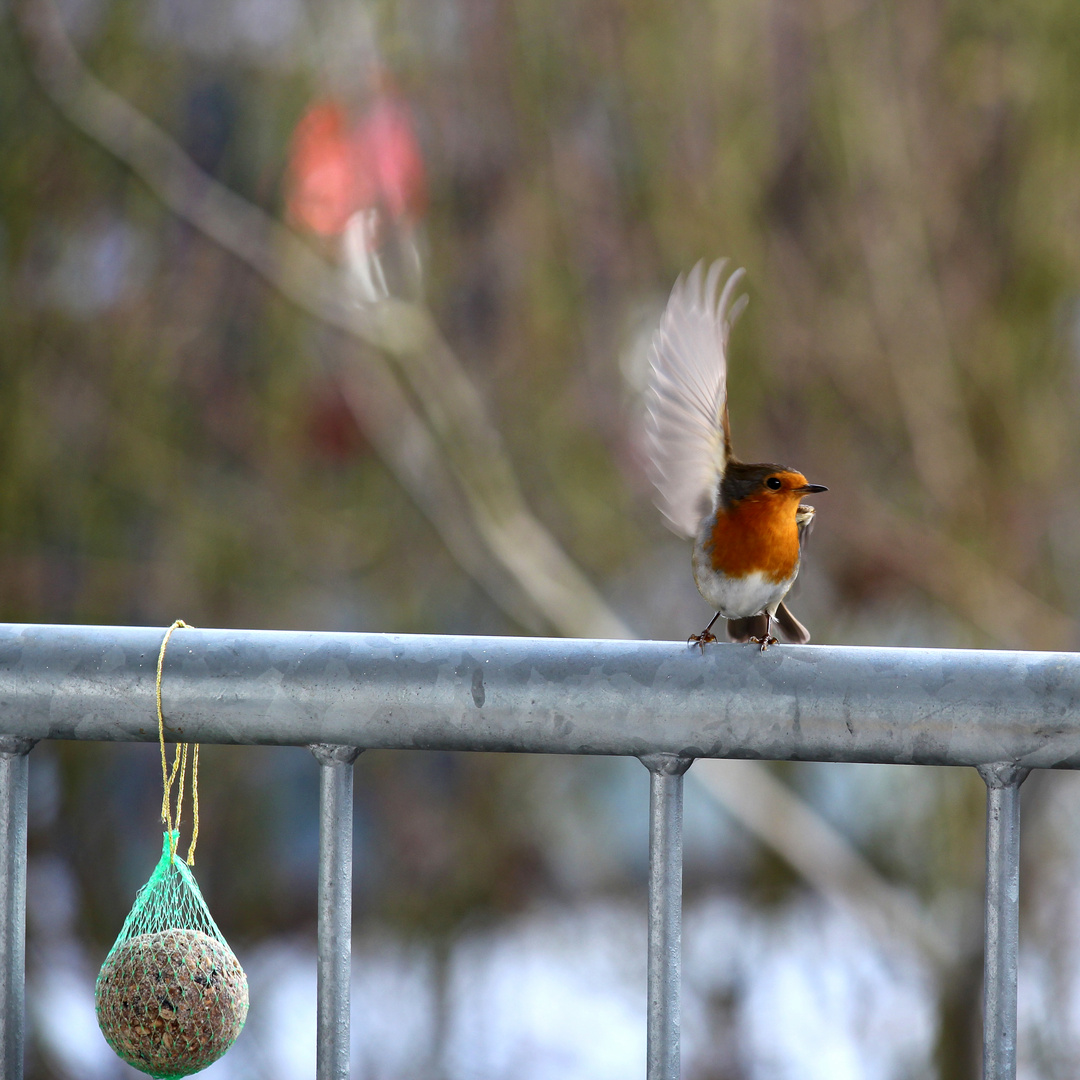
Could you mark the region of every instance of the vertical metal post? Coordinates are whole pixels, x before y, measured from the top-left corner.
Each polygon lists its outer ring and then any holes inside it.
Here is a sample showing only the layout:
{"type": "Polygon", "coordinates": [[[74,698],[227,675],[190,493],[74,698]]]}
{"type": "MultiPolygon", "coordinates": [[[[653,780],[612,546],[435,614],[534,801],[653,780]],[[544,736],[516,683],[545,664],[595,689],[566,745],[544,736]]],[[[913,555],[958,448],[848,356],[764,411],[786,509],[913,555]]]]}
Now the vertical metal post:
{"type": "Polygon", "coordinates": [[[977,767],[987,786],[987,805],[983,1047],[983,1080],[1015,1080],[1017,1033],[1017,974],[1019,918],[1020,786],[1030,770],[1008,763],[997,763],[977,767]]]}
{"type": "Polygon", "coordinates": [[[310,747],[320,766],[320,833],[318,899],[317,1062],[317,1080],[348,1080],[350,1073],[350,1010],[353,801],[353,763],[360,752],[359,748],[316,743],[310,747]]]}
{"type": "Polygon", "coordinates": [[[7,1080],[22,1080],[24,1068],[25,1010],[25,923],[28,789],[28,753],[35,742],[10,736],[0,736],[0,1075],[7,1080]]]}
{"type": "Polygon", "coordinates": [[[693,760],[670,754],[654,754],[639,759],[650,771],[650,831],[649,852],[647,1080],[680,1080],[680,1012],[682,883],[683,849],[682,844],[683,776],[693,760]]]}

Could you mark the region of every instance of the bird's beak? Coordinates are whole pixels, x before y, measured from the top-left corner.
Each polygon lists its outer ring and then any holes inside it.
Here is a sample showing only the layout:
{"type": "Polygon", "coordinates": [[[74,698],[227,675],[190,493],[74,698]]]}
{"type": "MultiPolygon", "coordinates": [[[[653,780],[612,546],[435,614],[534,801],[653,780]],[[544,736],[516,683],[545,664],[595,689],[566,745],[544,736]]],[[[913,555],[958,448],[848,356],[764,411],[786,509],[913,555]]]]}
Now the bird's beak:
{"type": "Polygon", "coordinates": [[[828,491],[827,487],[823,485],[811,484],[806,484],[791,490],[796,493],[803,495],[814,493],[828,491]]]}

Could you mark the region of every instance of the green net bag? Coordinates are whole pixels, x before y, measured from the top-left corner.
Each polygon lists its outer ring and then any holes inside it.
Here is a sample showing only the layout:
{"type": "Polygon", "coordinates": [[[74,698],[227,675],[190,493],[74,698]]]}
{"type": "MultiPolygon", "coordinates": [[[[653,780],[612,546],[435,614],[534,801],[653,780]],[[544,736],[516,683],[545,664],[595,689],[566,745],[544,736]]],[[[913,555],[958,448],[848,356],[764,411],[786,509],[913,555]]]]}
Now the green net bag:
{"type": "MultiPolygon", "coordinates": [[[[182,1077],[197,1072],[220,1058],[238,1037],[248,1012],[248,988],[245,974],[209,912],[193,874],[177,852],[179,829],[174,829],[170,793],[179,772],[175,825],[179,825],[188,747],[179,745],[171,774],[166,766],[161,698],[161,671],[165,649],[174,624],[162,644],[158,665],[158,713],[164,788],[162,815],[167,824],[161,858],[148,882],[141,888],[117,938],[104,961],[95,985],[95,1004],[99,1025],[109,1045],[124,1061],[156,1078],[182,1077]]],[[[191,750],[194,829],[187,863],[193,863],[198,829],[197,771],[197,743],[191,750]]]]}
{"type": "Polygon", "coordinates": [[[165,834],[162,857],[150,879],[138,893],[133,906],[97,977],[95,1003],[99,1024],[108,1043],[121,1058],[154,1078],[182,1077],[201,1070],[221,1057],[238,1037],[248,1012],[248,988],[245,974],[209,912],[195,879],[165,834]]]}

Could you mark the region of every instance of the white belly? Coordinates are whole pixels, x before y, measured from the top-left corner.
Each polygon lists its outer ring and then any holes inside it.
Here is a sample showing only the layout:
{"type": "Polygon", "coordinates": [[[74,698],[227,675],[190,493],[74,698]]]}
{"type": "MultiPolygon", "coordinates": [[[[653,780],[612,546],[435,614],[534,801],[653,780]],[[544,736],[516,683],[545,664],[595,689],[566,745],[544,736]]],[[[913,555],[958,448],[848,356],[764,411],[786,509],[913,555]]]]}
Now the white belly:
{"type": "Polygon", "coordinates": [[[767,579],[764,574],[756,571],[738,579],[716,573],[709,565],[699,565],[699,559],[694,558],[694,578],[700,593],[725,618],[745,618],[765,612],[773,615],[797,576],[798,568],[790,578],[778,583],[767,579]]]}

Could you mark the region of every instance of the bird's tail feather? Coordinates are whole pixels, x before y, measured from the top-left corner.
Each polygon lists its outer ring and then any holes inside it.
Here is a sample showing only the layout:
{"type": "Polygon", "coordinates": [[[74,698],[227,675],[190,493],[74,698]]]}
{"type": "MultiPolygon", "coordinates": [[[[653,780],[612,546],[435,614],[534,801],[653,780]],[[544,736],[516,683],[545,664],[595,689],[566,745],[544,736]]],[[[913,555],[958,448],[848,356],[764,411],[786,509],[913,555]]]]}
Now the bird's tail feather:
{"type": "MultiPolygon", "coordinates": [[[[735,642],[745,642],[753,638],[761,639],[766,633],[767,620],[764,614],[742,618],[727,620],[727,631],[729,639],[735,642]]],[[[795,644],[806,644],[810,639],[809,632],[790,611],[782,601],[774,617],[774,629],[778,629],[786,641],[795,644]]]]}

